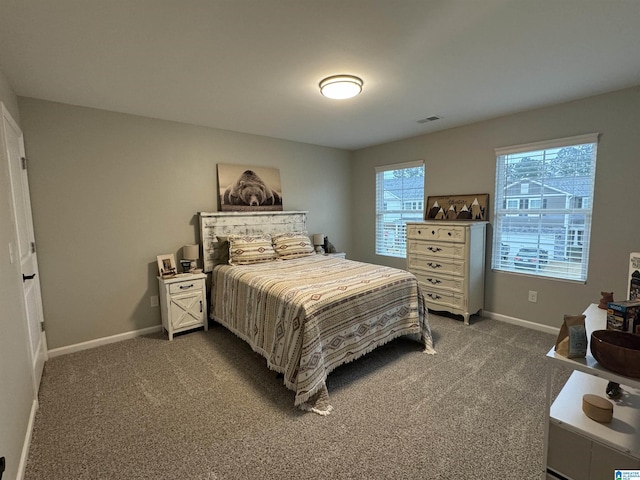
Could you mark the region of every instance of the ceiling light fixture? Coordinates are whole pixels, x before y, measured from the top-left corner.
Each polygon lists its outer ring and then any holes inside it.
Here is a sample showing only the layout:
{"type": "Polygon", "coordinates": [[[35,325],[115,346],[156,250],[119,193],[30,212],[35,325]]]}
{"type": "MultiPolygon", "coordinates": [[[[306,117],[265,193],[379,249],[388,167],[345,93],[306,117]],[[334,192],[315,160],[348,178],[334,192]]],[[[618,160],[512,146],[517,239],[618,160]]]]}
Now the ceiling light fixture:
{"type": "Polygon", "coordinates": [[[335,75],[322,80],[319,85],[321,93],[323,96],[334,99],[344,99],[351,98],[361,93],[363,82],[360,78],[350,75],[335,75]]]}

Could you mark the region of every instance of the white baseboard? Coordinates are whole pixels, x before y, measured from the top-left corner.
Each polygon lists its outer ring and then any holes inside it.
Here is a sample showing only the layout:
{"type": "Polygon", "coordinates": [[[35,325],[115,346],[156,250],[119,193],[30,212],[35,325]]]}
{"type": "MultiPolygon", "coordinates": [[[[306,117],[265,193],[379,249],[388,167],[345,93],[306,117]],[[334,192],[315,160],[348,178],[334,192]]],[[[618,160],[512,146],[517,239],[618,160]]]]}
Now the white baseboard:
{"type": "Polygon", "coordinates": [[[23,480],[27,462],[32,436],[36,413],[39,405],[37,398],[33,400],[28,424],[24,441],[17,473],[16,480],[23,480]]]}
{"type": "Polygon", "coordinates": [[[559,332],[559,328],[540,324],[516,318],[484,310],[482,312],[482,316],[504,322],[517,325],[546,333],[557,335],[559,332]]]}
{"type": "Polygon", "coordinates": [[[76,344],[49,350],[48,353],[49,358],[89,349],[108,344],[134,338],[140,336],[155,333],[162,329],[161,325],[156,326],[115,335],[76,344]]]}

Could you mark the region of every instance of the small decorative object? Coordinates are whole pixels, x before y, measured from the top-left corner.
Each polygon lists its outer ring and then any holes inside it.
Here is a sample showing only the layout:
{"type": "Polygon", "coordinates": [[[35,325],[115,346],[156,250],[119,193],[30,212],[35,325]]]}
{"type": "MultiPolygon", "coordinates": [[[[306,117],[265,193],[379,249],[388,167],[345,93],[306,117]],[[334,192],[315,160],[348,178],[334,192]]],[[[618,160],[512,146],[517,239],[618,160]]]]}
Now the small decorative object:
{"type": "Polygon", "coordinates": [[[555,352],[568,358],[578,358],[586,356],[587,348],[587,340],[585,324],[586,315],[566,315],[565,313],[562,325],[555,344],[555,352]]]}
{"type": "Polygon", "coordinates": [[[614,301],[613,294],[615,292],[608,292],[602,291],[601,294],[602,298],[601,298],[599,303],[598,308],[607,310],[606,309],[608,308],[608,303],[614,301]]]}
{"type": "Polygon", "coordinates": [[[609,381],[606,388],[606,393],[608,397],[612,399],[616,399],[620,398],[622,394],[622,390],[619,383],[609,381]]]}
{"type": "Polygon", "coordinates": [[[631,301],[609,302],[607,310],[607,321],[606,328],[610,330],[617,330],[636,334],[640,334],[640,300],[636,301],[631,301]]]}
{"type": "Polygon", "coordinates": [[[590,347],[592,355],[600,364],[604,368],[619,374],[634,378],[640,378],[640,336],[627,332],[612,330],[594,330],[591,335],[590,347]]]}
{"type": "Polygon", "coordinates": [[[199,244],[192,244],[183,246],[183,260],[181,260],[181,264],[183,268],[183,272],[185,273],[189,272],[193,273],[196,269],[196,263],[199,258],[199,244]]]}
{"type": "Polygon", "coordinates": [[[590,418],[601,423],[608,423],[612,421],[613,413],[613,407],[612,403],[603,397],[592,394],[584,394],[582,401],[582,411],[590,418]]]}
{"type": "Polygon", "coordinates": [[[471,220],[480,221],[488,219],[488,208],[489,194],[469,194],[465,195],[439,196],[427,196],[427,207],[425,213],[425,220],[471,220]]]}
{"type": "Polygon", "coordinates": [[[166,254],[157,256],[157,260],[159,271],[160,276],[165,277],[175,276],[177,272],[175,258],[173,254],[166,254]]]}
{"type": "Polygon", "coordinates": [[[325,241],[325,235],[323,234],[314,234],[312,238],[316,253],[320,254],[325,253],[324,245],[325,241]]]}
{"type": "Polygon", "coordinates": [[[634,252],[630,254],[629,281],[629,295],[628,300],[633,301],[635,300],[640,301],[640,252],[634,252]]]}
{"type": "Polygon", "coordinates": [[[336,250],[334,246],[329,241],[327,236],[325,236],[324,241],[324,252],[328,254],[331,253],[336,253],[336,250]]]}

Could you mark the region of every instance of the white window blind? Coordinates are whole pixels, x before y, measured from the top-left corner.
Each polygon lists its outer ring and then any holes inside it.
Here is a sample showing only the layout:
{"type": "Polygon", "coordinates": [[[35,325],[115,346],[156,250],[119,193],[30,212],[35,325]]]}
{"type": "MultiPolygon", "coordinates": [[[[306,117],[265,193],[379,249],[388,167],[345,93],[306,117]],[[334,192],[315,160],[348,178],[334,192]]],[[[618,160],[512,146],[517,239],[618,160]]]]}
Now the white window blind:
{"type": "Polygon", "coordinates": [[[376,254],[397,257],[406,258],[406,221],[423,221],[424,199],[424,186],[425,178],[423,161],[417,161],[387,166],[376,167],[376,254]]]}
{"type": "Polygon", "coordinates": [[[597,150],[598,133],[496,149],[497,160],[492,268],[499,271],[526,273],[532,275],[585,282],[587,277],[597,150]]]}

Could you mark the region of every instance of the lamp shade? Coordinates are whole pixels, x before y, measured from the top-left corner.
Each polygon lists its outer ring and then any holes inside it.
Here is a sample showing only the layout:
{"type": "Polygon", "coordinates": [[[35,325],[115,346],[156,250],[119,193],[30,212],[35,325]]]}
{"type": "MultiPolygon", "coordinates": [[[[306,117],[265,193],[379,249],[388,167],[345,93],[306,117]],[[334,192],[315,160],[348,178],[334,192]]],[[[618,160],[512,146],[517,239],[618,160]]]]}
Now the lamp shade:
{"type": "Polygon", "coordinates": [[[313,242],[314,246],[321,245],[323,245],[325,236],[324,234],[314,234],[313,237],[313,242]]]}
{"type": "Polygon", "coordinates": [[[361,93],[363,82],[360,78],[350,75],[335,75],[322,80],[319,85],[321,93],[323,96],[334,99],[345,99],[353,97],[361,93]]]}
{"type": "Polygon", "coordinates": [[[199,259],[199,246],[200,245],[197,244],[193,245],[187,245],[183,246],[183,258],[189,260],[195,260],[199,259]]]}

